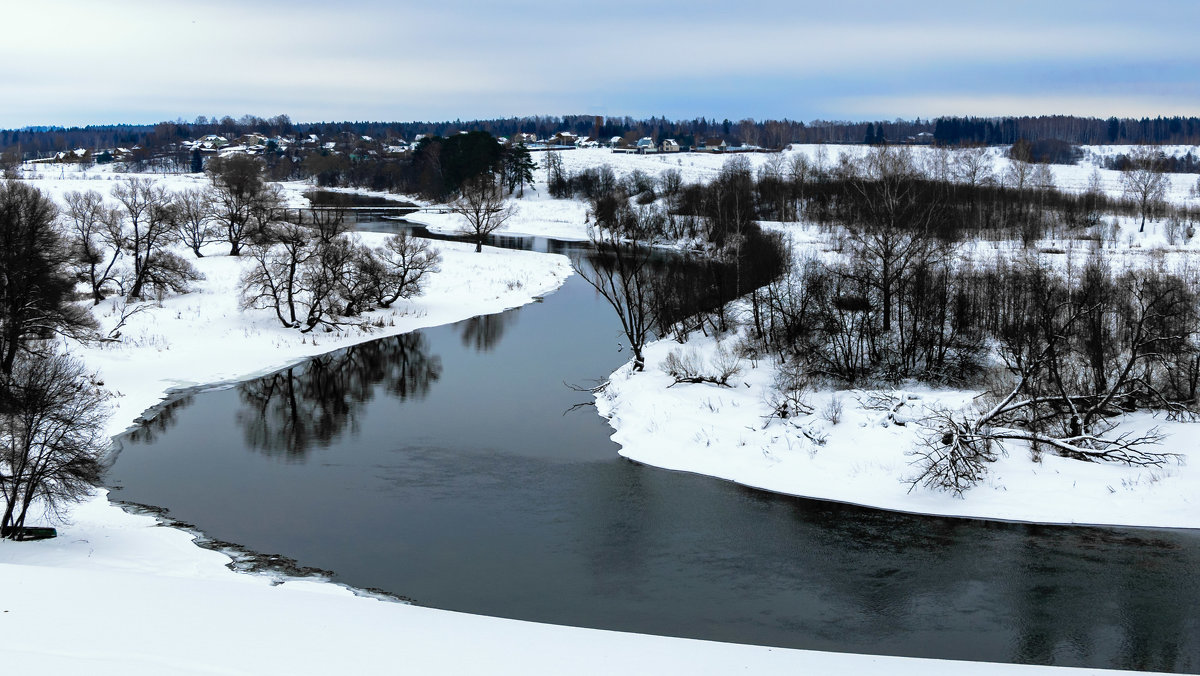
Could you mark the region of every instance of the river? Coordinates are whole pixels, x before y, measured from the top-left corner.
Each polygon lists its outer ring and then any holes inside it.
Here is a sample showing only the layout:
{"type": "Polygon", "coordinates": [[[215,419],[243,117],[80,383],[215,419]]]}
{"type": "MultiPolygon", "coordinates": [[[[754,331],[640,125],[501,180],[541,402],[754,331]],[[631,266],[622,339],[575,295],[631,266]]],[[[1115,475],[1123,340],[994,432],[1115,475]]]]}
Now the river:
{"type": "MultiPolygon", "coordinates": [[[[408,597],[423,605],[465,612],[588,627],[799,648],[957,659],[1193,672],[1200,668],[1200,532],[1184,530],[1057,527],[922,517],[768,494],[706,477],[665,471],[620,459],[606,423],[589,407],[567,410],[591,398],[566,384],[588,385],[605,377],[631,356],[612,310],[578,275],[541,303],[353,347],[238,386],[179,395],[149,425],[125,436],[108,480],[115,499],[161,507],[211,537],[332,571],[336,581],[408,597]]],[[[570,245],[539,240],[535,246],[570,251],[570,245]]]]}

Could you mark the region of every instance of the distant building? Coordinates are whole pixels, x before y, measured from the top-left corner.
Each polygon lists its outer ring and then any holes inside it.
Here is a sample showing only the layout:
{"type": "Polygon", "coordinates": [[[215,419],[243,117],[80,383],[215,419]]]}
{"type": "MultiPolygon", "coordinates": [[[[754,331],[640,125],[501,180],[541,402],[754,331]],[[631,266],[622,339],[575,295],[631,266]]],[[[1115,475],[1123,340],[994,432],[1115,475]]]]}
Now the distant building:
{"type": "Polygon", "coordinates": [[[658,150],[654,140],[650,137],[642,137],[636,144],[636,148],[639,153],[654,153],[658,150]]]}
{"type": "Polygon", "coordinates": [[[681,148],[677,141],[674,139],[665,139],[661,145],[661,152],[667,153],[670,152],[680,152],[681,148]]]}

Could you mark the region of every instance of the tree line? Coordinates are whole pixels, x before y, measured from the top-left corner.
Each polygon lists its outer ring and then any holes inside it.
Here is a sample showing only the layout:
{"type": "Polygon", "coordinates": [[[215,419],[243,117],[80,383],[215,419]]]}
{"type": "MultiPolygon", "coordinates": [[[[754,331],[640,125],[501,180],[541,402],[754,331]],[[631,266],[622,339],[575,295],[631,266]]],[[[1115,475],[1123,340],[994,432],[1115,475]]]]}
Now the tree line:
{"type": "Polygon", "coordinates": [[[254,115],[210,117],[201,115],[192,121],[178,120],[142,125],[124,124],[75,127],[35,127],[0,130],[0,153],[26,160],[76,148],[131,147],[135,145],[154,151],[170,144],[211,134],[230,136],[252,133],[274,136],[308,136],[332,137],[343,134],[412,140],[419,135],[448,137],[466,131],[478,131],[505,138],[528,132],[545,139],[561,131],[607,139],[614,136],[650,136],[657,139],[674,138],[688,147],[713,137],[771,148],[781,148],[790,143],[846,143],[903,142],[924,132],[940,145],[1014,144],[1018,139],[1062,141],[1073,144],[1200,144],[1200,117],[1166,116],[1135,118],[1096,118],[1062,115],[982,118],[948,116],[931,119],[861,121],[765,119],[742,118],[738,120],[705,118],[680,119],[603,116],[598,123],[593,115],[533,116],[474,120],[390,122],[352,121],[294,123],[286,114],[263,119],[254,115]]]}
{"type": "Polygon", "coordinates": [[[1018,139],[1036,140],[1057,140],[1079,145],[1112,144],[1130,145],[1143,144],[1178,144],[1194,145],[1200,142],[1200,117],[1184,116],[1128,118],[1111,117],[1104,119],[1062,115],[985,118],[981,117],[940,117],[933,121],[934,142],[941,145],[991,145],[1016,143],[1018,139]]]}
{"type": "MultiPolygon", "coordinates": [[[[1064,193],[1032,176],[1037,167],[1020,162],[999,178],[969,150],[947,163],[919,166],[904,148],[882,147],[863,158],[827,163],[796,155],[788,166],[766,164],[754,173],[744,158],[731,158],[714,182],[687,186],[671,175],[617,177],[603,167],[560,177],[563,195],[591,195],[595,241],[614,261],[608,270],[580,271],[615,308],[634,348],[635,369],[645,368],[641,348],[651,336],[671,336],[682,342],[690,331],[723,333],[735,324],[724,307],[711,307],[676,324],[662,322],[661,300],[638,243],[695,238],[720,257],[747,245],[761,229],[755,219],[816,221],[836,233],[833,252],[777,255],[763,248],[750,257],[735,256],[734,274],[779,259],[771,280],[748,290],[745,337],[736,349],[743,359],[774,359],[778,373],[771,406],[782,418],[813,413],[804,393],[820,382],[853,387],[916,381],[987,389],[991,397],[983,411],[943,412],[927,420],[916,483],[960,493],[978,481],[1005,441],[1028,441],[1034,451],[1083,460],[1157,466],[1174,461],[1172,454],[1155,451],[1158,434],[1114,435],[1111,418],[1127,410],[1152,409],[1183,421],[1196,418],[1200,372],[1200,276],[1191,268],[1169,269],[1161,264],[1123,270],[1098,241],[1084,264],[1030,247],[1049,227],[1082,233],[1103,230],[1107,215],[1148,213],[1130,182],[1125,198],[1110,199],[1097,188],[1082,194],[1064,193]],[[985,237],[1001,243],[1007,250],[963,260],[961,242],[985,237]]],[[[713,374],[681,357],[666,366],[678,382],[725,382],[736,367],[727,353],[713,374]]],[[[761,239],[786,245],[770,234],[761,239]]]]}

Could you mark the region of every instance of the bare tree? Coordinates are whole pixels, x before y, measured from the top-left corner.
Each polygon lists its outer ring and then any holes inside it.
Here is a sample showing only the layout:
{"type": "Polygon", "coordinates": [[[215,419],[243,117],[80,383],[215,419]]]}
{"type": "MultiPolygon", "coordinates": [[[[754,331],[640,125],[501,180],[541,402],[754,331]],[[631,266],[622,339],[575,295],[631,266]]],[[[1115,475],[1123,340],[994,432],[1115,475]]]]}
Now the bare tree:
{"type": "Polygon", "coordinates": [[[1006,186],[1011,188],[1022,194],[1028,187],[1030,183],[1033,170],[1032,164],[1028,162],[1020,160],[1011,160],[1004,174],[1003,181],[1006,186]]]}
{"type": "Polygon", "coordinates": [[[1121,174],[1121,180],[1125,196],[1137,202],[1141,216],[1139,232],[1143,232],[1148,215],[1160,205],[1164,198],[1167,183],[1161,154],[1150,148],[1142,146],[1135,149],[1131,154],[1128,166],[1121,174]]]}
{"type": "Polygon", "coordinates": [[[425,240],[410,236],[403,232],[389,237],[382,248],[375,250],[375,256],[364,260],[364,273],[367,277],[373,300],[386,309],[400,298],[410,298],[421,294],[428,274],[439,272],[440,254],[425,240]]]}
{"type": "Polygon", "coordinates": [[[198,189],[188,189],[176,193],[171,197],[175,207],[177,231],[181,241],[192,250],[197,257],[204,257],[201,249],[204,245],[216,241],[219,236],[213,224],[212,211],[212,196],[209,192],[198,189]]]}
{"type": "Polygon", "coordinates": [[[256,222],[253,216],[256,209],[262,208],[262,200],[271,198],[264,177],[264,167],[261,161],[254,157],[243,155],[233,155],[223,158],[214,158],[207,167],[213,190],[213,218],[224,228],[226,240],[230,243],[230,256],[240,255],[243,242],[250,236],[252,227],[256,222]]]}
{"type": "Polygon", "coordinates": [[[117,264],[122,254],[118,239],[114,239],[113,231],[119,232],[120,213],[106,204],[103,196],[94,190],[83,193],[72,191],[65,195],[67,224],[74,269],[81,280],[86,281],[91,289],[94,304],[98,304],[105,296],[107,286],[117,280],[119,271],[117,264]]]}
{"type": "Polygon", "coordinates": [[[556,151],[549,151],[544,153],[543,166],[546,171],[546,179],[548,191],[552,197],[561,198],[568,196],[570,192],[570,183],[560,154],[556,151]]]}
{"type": "MultiPolygon", "coordinates": [[[[259,233],[272,224],[280,221],[284,213],[284,207],[286,203],[286,198],[283,190],[277,183],[267,183],[250,206],[250,227],[253,234],[259,233]]],[[[344,217],[339,210],[339,216],[344,217]]]]}
{"type": "Polygon", "coordinates": [[[589,258],[590,265],[578,260],[573,262],[576,272],[604,298],[615,310],[634,356],[634,371],[643,371],[645,366],[643,350],[651,336],[655,310],[654,287],[649,265],[651,252],[638,242],[623,239],[612,230],[599,228],[593,231],[592,240],[597,253],[589,258]]]}
{"type": "Polygon", "coordinates": [[[972,147],[957,150],[954,155],[953,171],[955,179],[971,187],[989,185],[994,179],[993,165],[987,147],[972,147]]]}
{"type": "Polygon", "coordinates": [[[317,212],[317,220],[272,223],[247,247],[255,263],[242,274],[241,304],[243,308],[272,309],[283,326],[309,332],[320,326],[331,330],[346,326],[365,326],[364,322],[353,318],[376,306],[386,307],[400,298],[420,294],[425,275],[435,270],[440,256],[425,243],[405,236],[394,236],[380,249],[371,249],[347,234],[343,219],[328,216],[329,212],[317,212]]]}
{"type": "Polygon", "coordinates": [[[11,375],[0,381],[0,495],[4,500],[4,509],[0,524],[0,537],[20,538],[31,506],[37,504],[53,516],[66,504],[80,500],[99,482],[103,469],[101,459],[109,444],[102,427],[107,415],[105,403],[107,396],[87,375],[80,363],[64,355],[56,354],[48,356],[26,356],[17,361],[11,375]]]}
{"type": "Polygon", "coordinates": [[[451,210],[463,218],[464,223],[460,231],[463,235],[471,238],[476,244],[476,252],[481,252],[483,243],[486,237],[503,226],[513,213],[513,208],[506,200],[502,190],[490,174],[482,174],[464,182],[459,196],[451,205],[451,210]]]}

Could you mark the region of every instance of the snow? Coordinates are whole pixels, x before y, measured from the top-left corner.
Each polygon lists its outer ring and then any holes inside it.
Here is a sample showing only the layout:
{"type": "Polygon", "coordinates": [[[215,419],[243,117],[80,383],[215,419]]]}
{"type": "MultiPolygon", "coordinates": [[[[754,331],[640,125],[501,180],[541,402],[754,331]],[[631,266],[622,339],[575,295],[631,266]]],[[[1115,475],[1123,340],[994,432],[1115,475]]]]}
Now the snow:
{"type": "MultiPolygon", "coordinates": [[[[197,547],[192,535],[118,508],[100,491],[70,511],[55,540],[20,543],[0,541],[0,635],[5,636],[5,666],[12,673],[85,671],[98,674],[337,673],[404,669],[418,673],[730,673],[983,674],[1116,672],[827,653],[719,643],[554,626],[447,612],[370,598],[334,584],[233,572],[226,555],[197,547]]],[[[243,261],[214,254],[196,262],[206,277],[191,294],[166,298],[128,320],[119,343],[72,348],[116,394],[110,434],[123,430],[172,388],[242,379],[345,345],[519,305],[556,289],[570,272],[561,256],[511,251],[470,252],[470,246],[439,242],[444,264],[425,295],[372,318],[383,325],[371,333],[353,331],[305,336],[278,327],[267,312],[241,313],[233,293],[243,261]]],[[[652,372],[631,378],[619,371],[601,409],[612,417],[625,454],[665,466],[709,473],[780,491],[784,486],[763,479],[782,466],[799,477],[806,457],[811,468],[834,458],[833,447],[816,452],[769,449],[776,459],[760,452],[752,388],[709,390],[701,398],[727,414],[719,424],[693,412],[699,387],[667,389],[652,372]],[[686,442],[705,436],[747,443],[720,451],[686,442]],[[634,431],[651,424],[648,414],[663,414],[658,429],[634,431]],[[669,434],[689,416],[698,428],[669,434]],[[647,449],[660,443],[659,456],[647,449]]],[[[510,231],[582,238],[583,204],[545,199],[536,191],[515,216],[510,231]]],[[[641,157],[582,150],[563,154],[573,171],[582,162],[613,159],[620,173],[647,167],[686,166],[688,181],[719,171],[723,156],[641,157]]],[[[66,191],[96,189],[105,194],[120,175],[109,166],[80,171],[40,167],[26,177],[60,201],[66,191]]],[[[863,458],[834,465],[863,477],[854,491],[890,491],[873,473],[873,464],[894,471],[897,461],[863,458]]],[[[172,191],[203,183],[198,174],[155,177],[172,191]]],[[[848,455],[860,441],[894,442],[895,428],[879,428],[839,452],[848,455]]],[[[117,309],[110,300],[96,308],[101,323],[111,327],[117,309]]],[[[299,205],[304,184],[287,184],[289,201],[299,205]]],[[[649,347],[651,365],[665,354],[666,343],[649,347]]],[[[746,377],[761,382],[763,369],[746,377]]]]}
{"type": "MultiPolygon", "coordinates": [[[[1027,447],[1015,442],[991,468],[984,481],[959,498],[920,486],[913,488],[909,480],[917,475],[910,452],[919,439],[920,429],[915,422],[940,407],[957,410],[969,405],[979,392],[937,389],[919,386],[881,393],[906,402],[894,416],[863,406],[871,392],[820,390],[808,397],[815,414],[783,420],[770,417],[769,395],[775,367],[769,360],[743,364],[743,370],[726,388],[710,384],[677,384],[657,367],[672,350],[682,349],[674,340],[660,340],[645,347],[646,371],[635,374],[628,363],[611,376],[609,386],[596,396],[598,409],[610,422],[622,456],[656,467],[708,475],[774,492],[912,513],[1046,523],[1200,528],[1200,455],[1200,425],[1167,421],[1144,413],[1128,416],[1120,429],[1143,432],[1156,425],[1170,436],[1157,451],[1182,453],[1185,462],[1158,468],[1140,468],[1108,463],[1085,463],[1044,453],[1039,462],[1032,461],[1027,447]],[[832,423],[822,413],[835,398],[842,404],[840,422],[832,423]]],[[[710,360],[718,347],[716,339],[693,336],[685,347],[710,360]]]]}

